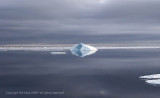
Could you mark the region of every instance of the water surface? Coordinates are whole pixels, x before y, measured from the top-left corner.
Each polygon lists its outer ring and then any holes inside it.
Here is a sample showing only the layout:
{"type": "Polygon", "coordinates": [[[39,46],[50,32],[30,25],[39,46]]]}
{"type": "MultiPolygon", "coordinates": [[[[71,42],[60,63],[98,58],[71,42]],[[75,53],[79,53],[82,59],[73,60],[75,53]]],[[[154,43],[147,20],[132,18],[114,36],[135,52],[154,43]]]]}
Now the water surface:
{"type": "Polygon", "coordinates": [[[49,51],[45,52],[31,51],[1,51],[0,54],[0,96],[3,98],[159,98],[160,94],[160,86],[154,86],[146,84],[144,81],[139,79],[140,76],[154,74],[160,74],[160,49],[134,49],[126,50],[120,49],[112,50],[100,50],[93,54],[82,58],[74,55],[72,55],[70,51],[66,51],[66,54],[53,55],[49,51]],[[36,94],[16,94],[16,92],[22,92],[29,93],[34,91],[38,93],[36,94]],[[39,94],[41,92],[59,92],[59,94],[39,94]],[[15,94],[7,94],[10,92],[15,92],[15,94]]]}

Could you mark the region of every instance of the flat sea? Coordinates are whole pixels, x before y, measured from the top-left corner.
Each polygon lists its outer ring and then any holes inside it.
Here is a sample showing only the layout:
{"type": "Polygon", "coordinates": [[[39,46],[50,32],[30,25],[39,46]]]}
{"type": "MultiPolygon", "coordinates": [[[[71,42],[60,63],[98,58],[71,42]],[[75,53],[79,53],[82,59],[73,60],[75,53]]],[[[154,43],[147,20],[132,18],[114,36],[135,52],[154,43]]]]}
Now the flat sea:
{"type": "Polygon", "coordinates": [[[51,54],[51,51],[0,51],[0,98],[160,98],[160,86],[148,84],[143,80],[138,77],[153,74],[160,74],[160,50],[158,49],[109,49],[107,50],[100,50],[93,54],[84,57],[80,57],[72,55],[70,51],[64,51],[67,53],[57,54],[51,54]]]}

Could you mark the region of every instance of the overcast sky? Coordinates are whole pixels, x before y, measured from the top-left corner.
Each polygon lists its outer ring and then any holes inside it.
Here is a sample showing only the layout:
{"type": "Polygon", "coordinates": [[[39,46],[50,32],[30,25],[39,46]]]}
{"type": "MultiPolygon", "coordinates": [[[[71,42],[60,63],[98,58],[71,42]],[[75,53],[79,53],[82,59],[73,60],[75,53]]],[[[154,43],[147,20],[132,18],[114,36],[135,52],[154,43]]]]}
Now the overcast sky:
{"type": "Polygon", "coordinates": [[[0,44],[7,43],[38,43],[36,42],[43,43],[75,43],[79,42],[90,43],[104,43],[110,41],[116,41],[139,40],[160,40],[160,33],[159,35],[160,28],[160,0],[0,0],[0,44]]]}

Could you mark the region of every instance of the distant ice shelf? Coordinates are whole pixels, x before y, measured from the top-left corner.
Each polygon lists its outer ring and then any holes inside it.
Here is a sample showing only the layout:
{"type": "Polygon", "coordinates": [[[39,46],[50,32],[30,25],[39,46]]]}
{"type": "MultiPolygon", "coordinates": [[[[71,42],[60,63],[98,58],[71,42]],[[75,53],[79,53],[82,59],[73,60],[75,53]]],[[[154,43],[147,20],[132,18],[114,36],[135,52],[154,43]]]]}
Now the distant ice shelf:
{"type": "MultiPolygon", "coordinates": [[[[34,51],[46,51],[59,50],[63,50],[61,51],[66,50],[70,50],[71,47],[10,47],[6,46],[8,47],[0,47],[0,51],[4,51],[15,50],[19,50],[34,51]]],[[[94,47],[99,50],[115,49],[160,49],[160,47],[151,47],[153,46],[143,47],[144,46],[140,47],[141,46],[135,47],[105,47],[101,46],[103,47],[94,47]]]]}
{"type": "Polygon", "coordinates": [[[128,46],[116,47],[117,46],[109,47],[105,47],[101,46],[103,47],[95,47],[98,49],[159,49],[160,47],[160,46],[128,46]]]}
{"type": "Polygon", "coordinates": [[[19,51],[21,50],[24,51],[22,50],[27,51],[64,51],[70,49],[70,47],[36,47],[33,46],[29,47],[0,47],[0,51],[19,51]]]}
{"type": "Polygon", "coordinates": [[[72,45],[74,44],[68,44],[70,45],[65,44],[59,45],[60,44],[56,45],[22,45],[24,44],[20,45],[0,45],[0,51],[18,50],[31,51],[58,51],[56,50],[60,51],[73,50],[97,50],[95,51],[100,50],[115,49],[160,49],[160,45],[154,46],[156,45],[151,46],[153,45],[127,45],[129,46],[120,44],[114,45],[111,44],[107,45],[101,45],[95,44],[95,45],[93,44],[92,46],[81,43],[73,46],[72,45]],[[80,48],[82,49],[79,49],[80,48]]]}

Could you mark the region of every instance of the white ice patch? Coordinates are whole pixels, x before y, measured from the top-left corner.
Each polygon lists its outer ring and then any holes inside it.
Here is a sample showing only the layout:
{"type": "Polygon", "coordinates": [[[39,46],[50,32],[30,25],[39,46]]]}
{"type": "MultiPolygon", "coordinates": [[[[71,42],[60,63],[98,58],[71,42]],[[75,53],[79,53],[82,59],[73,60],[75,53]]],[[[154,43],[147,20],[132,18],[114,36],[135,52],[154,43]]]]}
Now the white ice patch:
{"type": "Polygon", "coordinates": [[[160,79],[160,74],[152,74],[154,75],[148,75],[142,76],[139,78],[144,79],[160,79]]]}
{"type": "Polygon", "coordinates": [[[141,79],[144,79],[147,84],[150,84],[155,86],[160,85],[160,74],[155,74],[151,75],[147,75],[138,77],[141,79]]]}
{"type": "Polygon", "coordinates": [[[152,85],[157,86],[155,85],[160,85],[160,79],[157,79],[153,80],[146,80],[145,82],[152,85]]]}
{"type": "Polygon", "coordinates": [[[62,54],[66,54],[66,52],[51,52],[51,54],[56,55],[62,54]]]}

